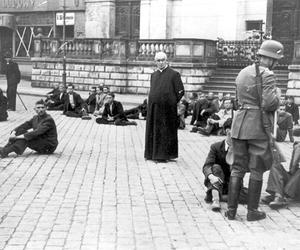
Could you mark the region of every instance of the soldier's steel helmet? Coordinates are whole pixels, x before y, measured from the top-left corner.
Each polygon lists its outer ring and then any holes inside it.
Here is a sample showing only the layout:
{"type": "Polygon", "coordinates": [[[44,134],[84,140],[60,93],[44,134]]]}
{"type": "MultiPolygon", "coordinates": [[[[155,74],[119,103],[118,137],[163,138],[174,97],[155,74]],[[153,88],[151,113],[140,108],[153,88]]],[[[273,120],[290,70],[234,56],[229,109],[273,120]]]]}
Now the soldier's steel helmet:
{"type": "Polygon", "coordinates": [[[266,40],[261,44],[260,48],[257,53],[257,55],[259,55],[269,57],[277,60],[283,58],[283,52],[284,48],[283,46],[280,42],[273,40],[266,40]]]}

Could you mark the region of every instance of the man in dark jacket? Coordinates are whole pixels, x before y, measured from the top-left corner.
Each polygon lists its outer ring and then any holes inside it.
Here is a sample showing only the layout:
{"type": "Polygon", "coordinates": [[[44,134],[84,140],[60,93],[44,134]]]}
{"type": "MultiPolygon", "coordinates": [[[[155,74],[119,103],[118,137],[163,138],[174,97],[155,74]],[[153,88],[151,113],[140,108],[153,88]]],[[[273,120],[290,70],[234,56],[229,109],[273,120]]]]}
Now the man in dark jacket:
{"type": "Polygon", "coordinates": [[[285,106],[280,106],[280,109],[278,113],[278,117],[277,126],[278,124],[277,130],[276,141],[281,142],[285,141],[288,132],[289,136],[290,142],[294,142],[293,131],[293,119],[291,114],[287,112],[285,112],[285,106]]]}
{"type": "MultiPolygon", "coordinates": [[[[213,202],[211,207],[213,211],[219,211],[221,207],[219,201],[227,201],[228,187],[229,182],[230,178],[230,165],[232,162],[232,145],[230,127],[231,129],[231,122],[227,122],[229,123],[224,124],[224,129],[226,133],[226,139],[212,144],[203,167],[203,172],[205,176],[205,180],[204,183],[207,189],[205,200],[207,203],[213,202]]],[[[242,203],[246,203],[247,197],[246,189],[242,188],[240,193],[239,202],[242,203]]]]}
{"type": "Polygon", "coordinates": [[[294,103],[294,98],[293,96],[289,96],[287,99],[287,103],[285,104],[285,108],[286,112],[290,113],[292,116],[294,125],[298,125],[299,115],[299,110],[298,106],[294,103]]]}
{"type": "Polygon", "coordinates": [[[132,122],[128,121],[124,112],[122,104],[119,102],[114,100],[115,96],[114,93],[111,92],[106,94],[106,101],[103,112],[102,117],[100,117],[96,118],[96,122],[99,124],[114,124],[118,126],[135,125],[137,125],[136,122],[132,122]]]}
{"type": "Polygon", "coordinates": [[[70,117],[78,117],[80,118],[84,116],[87,116],[87,109],[86,105],[79,94],[75,92],[74,91],[74,86],[71,84],[69,84],[67,88],[67,95],[65,99],[64,108],[63,114],[70,117]]]}
{"type": "Polygon", "coordinates": [[[52,96],[51,101],[46,102],[47,109],[50,110],[63,110],[64,108],[64,104],[66,100],[67,96],[67,95],[64,84],[60,83],[62,84],[59,84],[59,92],[52,96]]]}
{"type": "Polygon", "coordinates": [[[45,101],[41,100],[35,103],[35,110],[37,114],[30,120],[22,124],[13,130],[10,135],[8,143],[4,147],[0,149],[0,157],[3,158],[7,157],[9,153],[13,152],[19,155],[23,154],[23,153],[27,147],[31,148],[39,153],[46,154],[50,154],[54,152],[58,144],[57,136],[57,132],[55,123],[53,119],[50,115],[46,113],[46,107],[44,102],[45,101]]]}
{"type": "Polygon", "coordinates": [[[91,90],[90,94],[89,92],[89,97],[87,98],[85,102],[87,106],[87,112],[90,113],[94,113],[96,106],[96,87],[92,87],[91,90]]]}
{"type": "Polygon", "coordinates": [[[6,64],[5,71],[7,82],[7,91],[8,105],[8,109],[15,111],[16,109],[16,100],[17,90],[17,86],[20,81],[21,75],[19,69],[18,64],[12,60],[12,57],[10,53],[7,53],[5,56],[6,64]]]}
{"type": "Polygon", "coordinates": [[[184,88],[180,74],[168,66],[167,58],[166,54],[162,52],[158,52],[155,56],[155,60],[158,68],[155,72],[151,74],[150,86],[150,90],[148,98],[148,103],[146,124],[145,145],[144,157],[148,160],[152,160],[158,162],[165,162],[178,157],[178,127],[177,104],[184,94],[184,88]]]}

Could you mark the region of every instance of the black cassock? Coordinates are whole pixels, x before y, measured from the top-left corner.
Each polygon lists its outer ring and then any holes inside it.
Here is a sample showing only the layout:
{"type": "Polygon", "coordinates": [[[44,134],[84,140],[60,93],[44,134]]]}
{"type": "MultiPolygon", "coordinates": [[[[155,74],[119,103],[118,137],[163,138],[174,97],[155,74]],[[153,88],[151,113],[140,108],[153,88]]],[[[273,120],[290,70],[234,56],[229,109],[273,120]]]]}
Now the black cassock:
{"type": "Polygon", "coordinates": [[[151,75],[150,92],[148,98],[146,129],[145,151],[144,158],[151,160],[166,160],[173,159],[178,157],[178,141],[177,130],[178,126],[177,111],[177,104],[184,94],[184,87],[179,73],[168,67],[161,72],[158,70],[151,75]]]}

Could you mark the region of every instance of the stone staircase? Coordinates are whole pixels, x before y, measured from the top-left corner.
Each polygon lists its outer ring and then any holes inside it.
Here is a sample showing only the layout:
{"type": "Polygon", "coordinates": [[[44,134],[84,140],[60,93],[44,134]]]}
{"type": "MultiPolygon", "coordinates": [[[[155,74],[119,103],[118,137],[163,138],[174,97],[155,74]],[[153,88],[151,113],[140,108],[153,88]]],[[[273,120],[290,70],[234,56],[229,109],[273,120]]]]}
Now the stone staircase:
{"type": "MultiPolygon", "coordinates": [[[[214,92],[216,95],[218,92],[229,93],[232,95],[235,95],[235,79],[241,69],[221,68],[217,68],[207,82],[203,84],[203,88],[204,92],[214,92]]],[[[274,72],[277,78],[277,82],[278,86],[282,90],[282,94],[286,94],[288,79],[288,75],[289,71],[287,70],[274,70],[274,72]]]]}

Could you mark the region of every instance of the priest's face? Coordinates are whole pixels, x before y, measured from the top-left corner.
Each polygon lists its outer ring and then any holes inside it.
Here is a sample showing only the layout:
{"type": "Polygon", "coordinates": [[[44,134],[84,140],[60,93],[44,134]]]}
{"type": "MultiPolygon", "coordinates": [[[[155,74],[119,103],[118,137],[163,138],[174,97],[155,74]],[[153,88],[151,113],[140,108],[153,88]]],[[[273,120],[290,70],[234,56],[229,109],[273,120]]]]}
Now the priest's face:
{"type": "Polygon", "coordinates": [[[163,56],[157,56],[155,60],[157,66],[160,70],[164,69],[167,65],[167,59],[166,57],[162,55],[163,56]]]}

